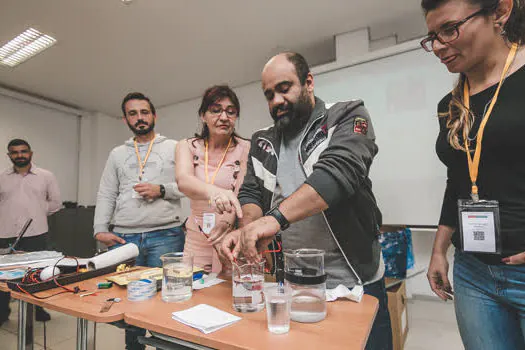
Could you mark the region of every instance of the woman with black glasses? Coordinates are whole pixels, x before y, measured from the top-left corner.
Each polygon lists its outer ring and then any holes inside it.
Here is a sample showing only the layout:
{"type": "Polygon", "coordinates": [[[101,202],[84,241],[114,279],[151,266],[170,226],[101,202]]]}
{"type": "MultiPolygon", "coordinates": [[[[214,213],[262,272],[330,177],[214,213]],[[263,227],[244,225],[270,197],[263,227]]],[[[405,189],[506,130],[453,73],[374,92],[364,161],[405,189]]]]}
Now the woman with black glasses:
{"type": "Polygon", "coordinates": [[[178,143],[176,153],[176,176],[179,190],[191,199],[191,214],[186,223],[187,233],[184,250],[194,255],[194,265],[203,268],[208,272],[221,272],[223,268],[215,247],[219,247],[223,237],[234,227],[237,216],[242,216],[240,205],[237,199],[237,194],[243,181],[246,169],[250,143],[236,135],[235,130],[236,122],[239,116],[240,104],[235,92],[226,85],[209,87],[205,92],[198,112],[202,126],[201,132],[194,137],[178,143]]]}
{"type": "Polygon", "coordinates": [[[434,292],[443,300],[455,299],[456,316],[464,345],[468,349],[525,349],[525,158],[522,153],[525,149],[525,50],[521,48],[525,38],[525,0],[422,0],[429,34],[421,43],[424,49],[435,54],[451,73],[459,73],[459,79],[453,91],[442,99],[438,106],[440,129],[436,144],[437,155],[447,168],[447,184],[439,223],[427,277],[434,292]],[[446,253],[452,242],[456,248],[453,276],[454,292],[448,278],[448,264],[446,253]]]}

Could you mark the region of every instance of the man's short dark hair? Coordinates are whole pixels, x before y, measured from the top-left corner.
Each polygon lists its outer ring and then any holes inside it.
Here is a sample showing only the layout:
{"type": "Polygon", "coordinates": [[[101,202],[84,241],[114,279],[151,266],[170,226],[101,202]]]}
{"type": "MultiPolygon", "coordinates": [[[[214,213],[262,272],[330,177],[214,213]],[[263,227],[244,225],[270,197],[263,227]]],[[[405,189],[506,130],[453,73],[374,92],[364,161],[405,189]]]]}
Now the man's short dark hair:
{"type": "Polygon", "coordinates": [[[131,92],[126,95],[123,100],[121,106],[122,112],[124,116],[126,116],[126,112],[125,107],[126,103],[131,100],[143,100],[148,102],[151,111],[153,115],[156,115],[156,111],[154,106],[148,97],[141,93],[137,92],[131,92]]]}
{"type": "Polygon", "coordinates": [[[301,54],[294,52],[286,52],[285,55],[289,62],[293,64],[294,66],[301,85],[304,85],[306,81],[307,77],[310,72],[310,69],[308,64],[306,60],[301,54]]]}
{"type": "Polygon", "coordinates": [[[9,151],[9,148],[16,146],[23,146],[23,145],[27,146],[30,151],[31,149],[31,148],[28,142],[22,139],[12,139],[8,144],[7,148],[9,151]]]}

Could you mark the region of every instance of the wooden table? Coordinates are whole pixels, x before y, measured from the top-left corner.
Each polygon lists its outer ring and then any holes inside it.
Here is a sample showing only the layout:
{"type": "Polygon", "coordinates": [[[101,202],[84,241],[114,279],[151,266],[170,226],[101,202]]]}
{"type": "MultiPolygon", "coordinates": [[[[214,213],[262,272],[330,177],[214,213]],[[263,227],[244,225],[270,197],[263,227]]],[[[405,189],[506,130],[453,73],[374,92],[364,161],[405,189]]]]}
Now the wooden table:
{"type": "Polygon", "coordinates": [[[289,334],[277,335],[270,333],[267,329],[266,310],[255,313],[239,313],[234,311],[232,307],[232,300],[231,283],[224,282],[219,285],[195,291],[191,299],[187,301],[178,303],[166,303],[161,300],[160,292],[151,300],[135,303],[133,307],[125,312],[124,319],[126,323],[174,338],[173,342],[200,349],[204,347],[230,350],[251,349],[321,349],[325,350],[336,349],[364,349],[378,308],[378,300],[371,296],[365,295],[361,303],[357,303],[350,301],[339,301],[327,303],[327,318],[320,322],[311,324],[292,322],[289,334]],[[241,317],[241,321],[212,333],[206,335],[199,331],[176,321],[172,319],[172,312],[183,310],[202,303],[208,304],[241,317]]]}
{"type": "MultiPolygon", "coordinates": [[[[83,290],[92,291],[97,290],[97,294],[83,297],[79,297],[83,292],[77,294],[67,293],[57,295],[48,299],[39,299],[24,293],[11,291],[11,296],[15,299],[19,300],[18,345],[18,350],[22,350],[26,341],[26,321],[27,323],[26,311],[29,304],[37,305],[72,316],[77,317],[77,349],[82,350],[87,350],[88,336],[88,321],[99,323],[107,323],[123,320],[125,311],[130,308],[130,302],[126,298],[127,293],[126,289],[115,285],[109,289],[97,289],[97,283],[105,281],[105,278],[111,274],[106,275],[72,284],[66,286],[72,289],[76,286],[83,290]],[[108,312],[100,313],[101,307],[107,298],[120,297],[122,301],[118,303],[114,303],[108,312]]],[[[52,289],[36,293],[37,296],[42,297],[55,294],[63,290],[59,288],[52,289]]]]}

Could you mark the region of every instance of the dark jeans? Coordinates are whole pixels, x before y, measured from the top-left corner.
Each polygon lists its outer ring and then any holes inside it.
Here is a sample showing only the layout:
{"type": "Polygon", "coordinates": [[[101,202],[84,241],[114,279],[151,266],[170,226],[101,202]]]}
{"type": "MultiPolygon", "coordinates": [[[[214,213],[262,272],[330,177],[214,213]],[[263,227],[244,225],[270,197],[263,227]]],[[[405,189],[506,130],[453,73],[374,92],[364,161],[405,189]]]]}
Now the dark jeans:
{"type": "MultiPolygon", "coordinates": [[[[139,250],[139,255],[136,260],[136,265],[152,267],[162,267],[162,263],[159,257],[164,254],[172,252],[183,252],[185,241],[185,235],[181,225],[177,227],[144,233],[128,234],[113,233],[124,239],[128,243],[132,243],[138,246],[139,250]]],[[[146,330],[125,324],[124,322],[118,322],[114,325],[125,329],[125,337],[126,349],[131,350],[141,350],[146,347],[138,343],[138,337],[146,335],[146,330]]],[[[121,246],[120,243],[109,248],[110,250],[121,246]]]]}
{"type": "Polygon", "coordinates": [[[392,331],[390,317],[388,309],[388,301],[384,278],[380,279],[382,280],[364,286],[364,293],[376,297],[379,301],[379,308],[367,343],[365,349],[368,350],[393,350],[392,335],[392,331]]]}
{"type": "MultiPolygon", "coordinates": [[[[48,246],[48,233],[44,233],[36,236],[27,237],[23,237],[15,248],[16,250],[27,251],[37,251],[46,250],[48,246]]],[[[10,298],[10,292],[0,292],[0,320],[6,320],[10,312],[9,304],[10,298]]],[[[4,238],[0,239],[0,248],[8,248],[10,244],[14,243],[16,236],[11,238],[4,238]]]]}

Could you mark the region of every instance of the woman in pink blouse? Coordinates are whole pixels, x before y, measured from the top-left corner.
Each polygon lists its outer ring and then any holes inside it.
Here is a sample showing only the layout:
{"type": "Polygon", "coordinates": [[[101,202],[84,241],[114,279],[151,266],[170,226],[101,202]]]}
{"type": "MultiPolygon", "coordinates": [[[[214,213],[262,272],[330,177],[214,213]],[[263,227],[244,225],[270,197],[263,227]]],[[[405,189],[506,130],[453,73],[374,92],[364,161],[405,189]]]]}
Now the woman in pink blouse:
{"type": "Polygon", "coordinates": [[[220,273],[223,268],[217,252],[223,237],[234,228],[237,216],[243,216],[236,197],[245,175],[250,143],[236,135],[235,126],[240,110],[239,100],[234,92],[227,85],[209,87],[204,94],[199,111],[199,115],[203,125],[201,133],[178,143],[176,153],[176,176],[179,190],[191,199],[191,214],[186,223],[187,233],[184,251],[193,253],[195,266],[202,267],[208,272],[220,273]]]}

